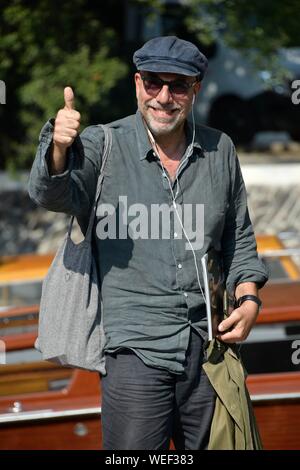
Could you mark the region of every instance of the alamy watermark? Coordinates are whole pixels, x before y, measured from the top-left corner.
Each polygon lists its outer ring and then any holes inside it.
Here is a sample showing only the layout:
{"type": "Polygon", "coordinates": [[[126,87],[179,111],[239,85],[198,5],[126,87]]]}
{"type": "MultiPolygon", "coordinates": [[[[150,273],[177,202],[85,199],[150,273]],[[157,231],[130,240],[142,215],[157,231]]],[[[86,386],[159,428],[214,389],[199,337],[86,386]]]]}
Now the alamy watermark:
{"type": "Polygon", "coordinates": [[[294,340],[291,346],[293,350],[294,348],[295,350],[292,355],[291,359],[293,364],[295,365],[299,365],[300,363],[300,339],[296,339],[298,340],[294,340]]]}
{"type": "Polygon", "coordinates": [[[6,104],[6,86],[4,81],[0,80],[0,104],[6,104]]]}
{"type": "Polygon", "coordinates": [[[6,364],[6,346],[4,341],[0,340],[0,365],[6,364]]]}
{"type": "Polygon", "coordinates": [[[294,80],[291,85],[292,89],[296,90],[292,93],[291,98],[293,104],[298,105],[300,102],[300,80],[294,80]]]}
{"type": "Polygon", "coordinates": [[[169,206],[168,204],[151,204],[150,207],[140,203],[135,203],[128,206],[127,196],[120,195],[117,207],[111,204],[100,204],[97,209],[97,215],[100,219],[96,227],[96,233],[98,238],[102,240],[107,239],[125,239],[130,238],[134,240],[142,239],[146,240],[165,239],[169,239],[173,238],[186,240],[186,250],[198,250],[202,248],[204,244],[204,204],[177,204],[169,206]]]}

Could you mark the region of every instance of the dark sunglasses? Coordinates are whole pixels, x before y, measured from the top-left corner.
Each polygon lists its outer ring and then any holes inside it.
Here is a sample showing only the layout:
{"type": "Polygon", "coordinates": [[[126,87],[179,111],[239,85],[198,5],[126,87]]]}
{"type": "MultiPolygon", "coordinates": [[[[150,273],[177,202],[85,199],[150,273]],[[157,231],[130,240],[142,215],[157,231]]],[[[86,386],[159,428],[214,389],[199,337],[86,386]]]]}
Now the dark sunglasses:
{"type": "Polygon", "coordinates": [[[144,75],[140,74],[141,78],[143,81],[144,87],[147,93],[155,98],[158,95],[164,85],[167,85],[171,94],[175,97],[182,97],[187,95],[189,89],[193,87],[193,86],[198,80],[193,81],[195,82],[188,82],[184,80],[178,79],[170,81],[165,81],[156,76],[152,76],[144,75]]]}

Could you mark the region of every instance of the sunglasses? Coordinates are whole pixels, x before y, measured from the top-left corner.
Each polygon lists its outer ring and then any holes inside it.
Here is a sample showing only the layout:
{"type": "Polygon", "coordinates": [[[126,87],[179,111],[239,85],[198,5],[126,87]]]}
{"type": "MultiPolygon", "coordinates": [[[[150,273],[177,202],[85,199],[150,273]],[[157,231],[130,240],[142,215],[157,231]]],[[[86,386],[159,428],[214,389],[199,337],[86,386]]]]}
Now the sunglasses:
{"type": "Polygon", "coordinates": [[[169,90],[173,97],[178,97],[178,98],[186,96],[190,88],[192,88],[198,80],[196,80],[193,82],[188,82],[184,80],[178,79],[170,81],[165,81],[155,76],[141,75],[140,75],[143,81],[144,87],[146,92],[153,97],[156,97],[159,93],[164,85],[167,85],[169,90]]]}

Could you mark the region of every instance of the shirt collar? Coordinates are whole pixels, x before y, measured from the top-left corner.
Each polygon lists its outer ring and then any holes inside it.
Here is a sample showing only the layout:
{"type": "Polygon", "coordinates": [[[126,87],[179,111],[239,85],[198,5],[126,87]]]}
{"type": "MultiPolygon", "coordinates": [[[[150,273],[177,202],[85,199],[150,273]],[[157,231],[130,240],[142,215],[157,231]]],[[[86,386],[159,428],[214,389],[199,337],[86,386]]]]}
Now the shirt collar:
{"type": "MultiPolygon", "coordinates": [[[[141,112],[137,109],[136,116],[136,128],[138,147],[140,160],[146,159],[150,154],[153,155],[153,149],[151,144],[146,130],[141,112]]],[[[187,120],[185,127],[187,138],[188,148],[192,144],[193,128],[192,123],[187,120]]],[[[193,146],[192,148],[202,150],[202,147],[197,137],[197,130],[196,133],[193,146]]],[[[199,156],[203,155],[203,152],[197,152],[199,156]]],[[[190,155],[193,155],[194,152],[190,152],[190,155]]]]}
{"type": "Polygon", "coordinates": [[[143,119],[141,112],[137,109],[136,116],[136,128],[137,138],[139,153],[140,160],[145,160],[151,151],[153,154],[153,149],[148,136],[147,131],[144,124],[143,119]]]}

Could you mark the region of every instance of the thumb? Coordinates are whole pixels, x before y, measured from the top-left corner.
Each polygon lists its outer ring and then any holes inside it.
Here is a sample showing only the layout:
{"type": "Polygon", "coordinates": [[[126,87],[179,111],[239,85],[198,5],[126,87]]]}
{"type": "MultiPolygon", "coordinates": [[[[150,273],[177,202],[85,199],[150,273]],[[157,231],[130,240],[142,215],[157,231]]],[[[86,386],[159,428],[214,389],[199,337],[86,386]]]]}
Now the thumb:
{"type": "Polygon", "coordinates": [[[75,102],[74,95],[73,91],[71,87],[66,87],[64,90],[64,94],[65,108],[70,110],[75,109],[75,102]]]}

